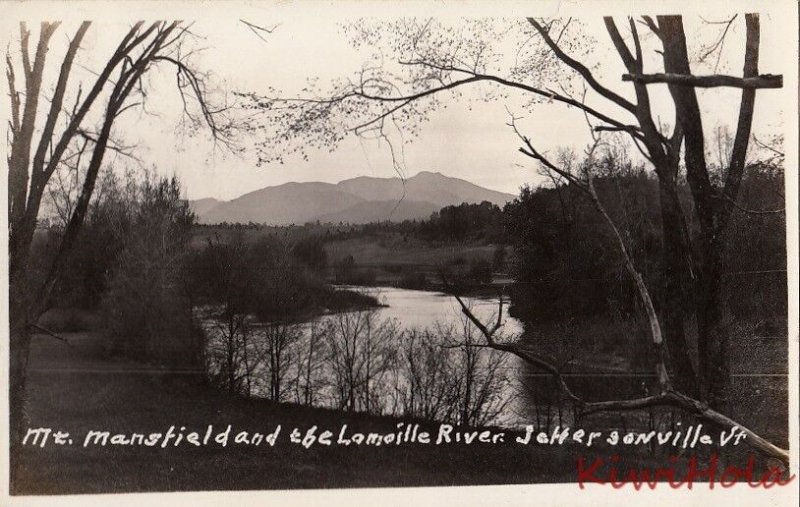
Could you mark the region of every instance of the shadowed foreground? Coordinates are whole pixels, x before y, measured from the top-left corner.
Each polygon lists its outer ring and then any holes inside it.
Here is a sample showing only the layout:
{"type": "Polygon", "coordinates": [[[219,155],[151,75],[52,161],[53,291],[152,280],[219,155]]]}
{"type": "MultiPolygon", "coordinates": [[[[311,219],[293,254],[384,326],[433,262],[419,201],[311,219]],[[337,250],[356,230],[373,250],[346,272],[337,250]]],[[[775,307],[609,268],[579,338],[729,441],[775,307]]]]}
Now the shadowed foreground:
{"type": "MultiPolygon", "coordinates": [[[[576,481],[576,458],[581,451],[589,459],[598,454],[611,454],[608,449],[571,446],[524,446],[513,443],[514,435],[506,433],[506,444],[462,444],[442,445],[404,444],[399,446],[355,447],[313,445],[310,449],[289,442],[289,432],[296,427],[306,429],[314,425],[336,432],[347,423],[351,432],[392,432],[400,420],[252,400],[236,399],[198,384],[188,375],[170,375],[144,365],[104,357],[102,344],[95,337],[85,334],[66,334],[73,346],[42,336],[34,337],[31,358],[30,385],[30,427],[48,427],[70,432],[75,442],[70,446],[25,447],[17,458],[20,465],[18,480],[12,486],[12,493],[24,495],[162,491],[219,490],[495,484],[570,482],[576,481]],[[220,430],[231,423],[233,431],[270,432],[279,424],[283,425],[276,447],[217,446],[195,447],[94,446],[82,447],[84,435],[90,430],[107,430],[113,433],[140,433],[165,432],[171,425],[202,433],[209,424],[220,430]]],[[[640,449],[638,457],[629,452],[622,460],[644,466],[667,466],[666,460],[640,449]]],[[[423,428],[435,435],[438,425],[423,423],[423,428]]]]}
{"type": "Polygon", "coordinates": [[[398,423],[395,419],[346,415],[339,412],[259,401],[236,399],[173,375],[166,375],[136,363],[102,359],[102,348],[87,336],[67,335],[74,347],[40,336],[33,339],[30,379],[30,426],[60,428],[76,436],[74,446],[26,447],[20,457],[20,480],[12,486],[15,494],[43,494],[197,490],[309,488],[514,483],[567,480],[574,471],[571,457],[548,450],[526,451],[521,446],[481,444],[452,446],[448,449],[427,445],[355,448],[339,446],[306,448],[288,442],[288,432],[295,427],[308,428],[314,424],[336,431],[346,422],[356,431],[392,431],[398,423]],[[115,446],[83,448],[79,441],[91,429],[115,432],[164,432],[172,424],[202,431],[209,423],[222,429],[230,423],[235,430],[268,432],[281,423],[282,433],[276,446],[248,448],[227,446],[160,448],[115,446]]]}

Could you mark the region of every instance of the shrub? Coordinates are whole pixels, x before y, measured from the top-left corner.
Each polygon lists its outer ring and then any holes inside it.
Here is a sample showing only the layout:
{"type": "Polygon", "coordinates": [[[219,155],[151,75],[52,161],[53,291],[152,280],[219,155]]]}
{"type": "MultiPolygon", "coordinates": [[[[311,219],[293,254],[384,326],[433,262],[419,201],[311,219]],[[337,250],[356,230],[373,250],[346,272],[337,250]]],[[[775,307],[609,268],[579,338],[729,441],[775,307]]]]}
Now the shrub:
{"type": "Polygon", "coordinates": [[[194,216],[185,201],[180,198],[180,184],[174,179],[148,180],[142,182],[134,199],[128,202],[130,213],[129,234],[113,268],[108,287],[103,299],[104,320],[116,343],[117,350],[138,359],[170,364],[199,364],[203,353],[204,338],[193,323],[191,298],[187,290],[185,273],[189,254],[189,243],[194,216]]]}

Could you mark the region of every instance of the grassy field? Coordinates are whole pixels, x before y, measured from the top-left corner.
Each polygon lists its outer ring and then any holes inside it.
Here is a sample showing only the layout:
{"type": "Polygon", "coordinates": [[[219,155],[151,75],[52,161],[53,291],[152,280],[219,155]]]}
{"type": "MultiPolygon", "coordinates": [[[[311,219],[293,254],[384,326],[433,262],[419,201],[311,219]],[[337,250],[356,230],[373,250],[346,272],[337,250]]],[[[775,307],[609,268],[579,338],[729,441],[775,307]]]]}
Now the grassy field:
{"type": "MultiPolygon", "coordinates": [[[[426,241],[396,233],[384,233],[347,239],[330,240],[324,244],[332,280],[337,270],[336,266],[349,256],[354,262],[353,272],[368,285],[383,285],[435,289],[441,289],[441,270],[444,266],[452,273],[468,273],[471,267],[477,263],[482,262],[491,266],[498,246],[476,242],[460,243],[442,243],[426,241]],[[424,282],[413,283],[421,277],[424,282]]],[[[490,295],[497,296],[499,286],[512,282],[506,274],[494,272],[492,282],[484,281],[471,289],[473,293],[485,292],[490,295]]],[[[510,256],[510,247],[505,247],[507,256],[510,256]]]]}
{"type": "Polygon", "coordinates": [[[349,239],[331,241],[326,243],[325,247],[329,260],[334,263],[351,254],[357,265],[427,265],[434,266],[441,263],[450,264],[454,262],[464,262],[468,263],[477,260],[485,260],[491,262],[495,247],[491,245],[477,244],[440,244],[432,243],[399,234],[387,234],[378,236],[366,236],[349,239]]]}
{"type": "MultiPolygon", "coordinates": [[[[590,458],[621,452],[601,445],[588,450],[579,446],[524,446],[513,443],[514,435],[508,432],[504,444],[407,445],[374,447],[313,446],[308,449],[288,441],[288,433],[295,427],[305,430],[315,425],[336,432],[346,423],[351,431],[388,433],[395,429],[399,419],[369,416],[255,400],[233,398],[200,384],[193,375],[164,372],[151,366],[107,357],[102,337],[86,332],[65,334],[71,345],[43,336],[34,336],[31,354],[29,412],[31,427],[46,427],[68,431],[75,440],[74,445],[36,447],[27,445],[14,457],[20,471],[12,488],[14,494],[48,494],[207,490],[250,490],[269,489],[535,483],[575,481],[577,456],[590,458]],[[80,446],[88,430],[107,430],[113,433],[164,432],[172,425],[202,432],[209,424],[221,429],[230,424],[234,431],[269,432],[280,423],[284,432],[275,447],[228,446],[157,448],[134,446],[80,446]]],[[[623,461],[643,466],[664,465],[666,457],[643,450],[622,450],[623,461]]],[[[601,426],[614,425],[613,420],[595,416],[593,424],[601,426]]],[[[744,460],[748,449],[738,449],[729,459],[744,460]]],[[[439,425],[428,422],[421,427],[435,434],[439,425]]]]}

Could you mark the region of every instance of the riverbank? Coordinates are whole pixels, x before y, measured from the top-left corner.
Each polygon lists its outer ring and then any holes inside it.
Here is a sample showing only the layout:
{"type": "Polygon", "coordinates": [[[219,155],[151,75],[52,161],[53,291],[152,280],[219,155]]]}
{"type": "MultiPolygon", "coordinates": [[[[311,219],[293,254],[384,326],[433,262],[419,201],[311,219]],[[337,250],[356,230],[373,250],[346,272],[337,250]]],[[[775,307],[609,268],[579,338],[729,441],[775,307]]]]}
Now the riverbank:
{"type": "Polygon", "coordinates": [[[343,288],[326,285],[318,289],[317,293],[312,297],[312,301],[308,308],[303,312],[288,316],[291,320],[300,322],[309,320],[324,315],[343,312],[367,310],[378,308],[385,306],[374,296],[370,294],[368,288],[343,288]]]}

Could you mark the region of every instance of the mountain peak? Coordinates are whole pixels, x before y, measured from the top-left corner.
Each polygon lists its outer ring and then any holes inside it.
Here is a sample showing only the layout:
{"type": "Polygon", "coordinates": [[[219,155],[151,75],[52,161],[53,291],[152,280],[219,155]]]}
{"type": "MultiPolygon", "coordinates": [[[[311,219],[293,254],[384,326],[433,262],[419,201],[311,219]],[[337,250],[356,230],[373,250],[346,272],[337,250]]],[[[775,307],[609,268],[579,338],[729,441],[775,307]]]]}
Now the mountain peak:
{"type": "Polygon", "coordinates": [[[429,179],[451,180],[456,180],[459,178],[453,178],[436,171],[430,171],[424,170],[419,172],[406,180],[417,179],[429,179]]]}

